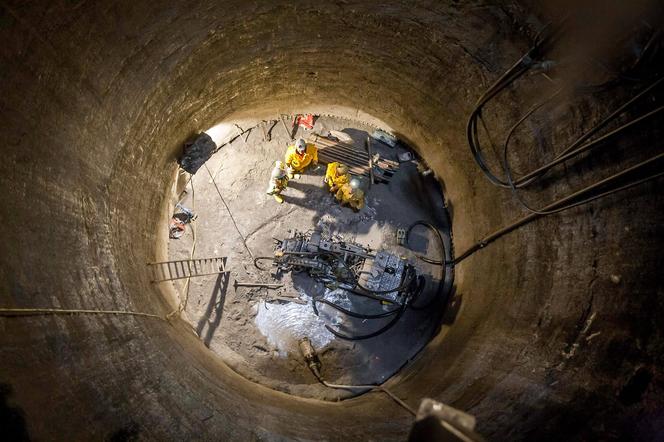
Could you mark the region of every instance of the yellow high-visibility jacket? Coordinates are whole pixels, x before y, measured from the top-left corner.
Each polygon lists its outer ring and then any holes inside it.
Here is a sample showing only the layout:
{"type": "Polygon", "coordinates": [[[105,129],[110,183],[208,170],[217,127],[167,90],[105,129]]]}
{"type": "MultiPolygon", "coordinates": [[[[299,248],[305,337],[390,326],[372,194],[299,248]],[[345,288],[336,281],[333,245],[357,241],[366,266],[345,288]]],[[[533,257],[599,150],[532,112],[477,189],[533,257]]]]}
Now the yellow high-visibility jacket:
{"type": "Polygon", "coordinates": [[[337,167],[341,164],[337,162],[333,162],[328,164],[325,177],[325,181],[330,188],[339,188],[350,181],[350,175],[347,173],[341,175],[337,175],[337,167]]]}
{"type": "Polygon", "coordinates": [[[353,190],[350,184],[344,184],[337,192],[335,196],[337,200],[339,200],[343,203],[348,204],[355,209],[359,210],[363,208],[365,203],[364,193],[362,190],[358,189],[353,190]]]}
{"type": "Polygon", "coordinates": [[[285,157],[285,162],[286,166],[296,172],[300,172],[304,169],[311,163],[318,163],[318,155],[317,148],[312,143],[307,143],[305,151],[303,155],[298,154],[294,145],[288,147],[285,157]]]}

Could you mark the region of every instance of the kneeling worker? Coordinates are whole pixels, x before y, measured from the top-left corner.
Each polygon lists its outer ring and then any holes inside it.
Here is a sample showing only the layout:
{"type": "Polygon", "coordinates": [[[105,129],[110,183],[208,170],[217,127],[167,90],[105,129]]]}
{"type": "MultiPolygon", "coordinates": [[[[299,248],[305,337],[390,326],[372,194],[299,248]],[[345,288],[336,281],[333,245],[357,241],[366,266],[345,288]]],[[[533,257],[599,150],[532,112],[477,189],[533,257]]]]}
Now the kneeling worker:
{"type": "Polygon", "coordinates": [[[356,212],[360,210],[364,207],[364,192],[360,188],[360,182],[356,178],[352,178],[349,183],[343,184],[337,192],[335,198],[343,205],[348,205],[356,212]]]}
{"type": "Polygon", "coordinates": [[[316,168],[318,164],[318,155],[317,148],[313,144],[305,142],[301,137],[295,144],[288,147],[285,157],[285,163],[288,168],[289,178],[294,178],[299,179],[300,175],[309,164],[312,164],[316,168]]]}
{"type": "Polygon", "coordinates": [[[333,162],[328,164],[324,181],[329,187],[330,192],[336,193],[340,188],[342,186],[350,181],[350,176],[348,172],[348,168],[345,164],[337,162],[333,162]]]}
{"type": "Polygon", "coordinates": [[[276,161],[274,167],[272,171],[269,185],[267,191],[267,195],[273,195],[274,199],[280,204],[284,202],[284,199],[281,195],[288,185],[288,177],[286,172],[281,161],[276,161]]]}

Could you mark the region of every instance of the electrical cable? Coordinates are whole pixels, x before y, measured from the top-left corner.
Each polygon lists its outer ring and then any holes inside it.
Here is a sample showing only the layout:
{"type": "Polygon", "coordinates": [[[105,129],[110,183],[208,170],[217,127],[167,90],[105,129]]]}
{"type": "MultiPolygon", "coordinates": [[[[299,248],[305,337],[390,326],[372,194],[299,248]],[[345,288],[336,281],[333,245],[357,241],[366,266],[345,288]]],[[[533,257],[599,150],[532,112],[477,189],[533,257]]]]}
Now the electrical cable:
{"type": "MultiPolygon", "coordinates": [[[[656,156],[637,165],[629,168],[553,202],[541,209],[535,209],[527,205],[518,193],[517,189],[524,187],[539,178],[555,166],[583,152],[590,150],[601,142],[623,131],[660,112],[664,108],[660,107],[636,118],[598,137],[590,139],[597,133],[622,114],[644,96],[662,84],[664,76],[658,78],[651,84],[609,114],[591,129],[583,134],[555,156],[552,161],[518,178],[514,178],[508,160],[509,141],[518,127],[538,109],[548,102],[552,97],[534,106],[512,126],[505,140],[502,159],[502,165],[506,176],[505,180],[498,178],[488,166],[483,155],[478,134],[478,120],[483,123],[482,108],[490,100],[529,69],[532,62],[533,49],[539,45],[539,41],[511,67],[479,98],[475,107],[468,120],[466,133],[471,153],[482,172],[492,183],[500,187],[509,188],[520,203],[532,213],[489,235],[446,264],[457,264],[502,236],[539,217],[561,212],[596,200],[612,194],[661,177],[664,173],[656,173],[642,179],[584,198],[596,190],[622,178],[627,174],[658,160],[661,156],[656,156]]],[[[657,35],[653,35],[648,42],[649,47],[655,40],[657,35]]],[[[426,262],[435,263],[434,259],[422,259],[426,262]]],[[[493,141],[485,127],[492,145],[493,141]]]]}
{"type": "MultiPolygon", "coordinates": [[[[479,139],[477,121],[480,120],[483,124],[482,113],[482,108],[502,90],[526,72],[532,64],[532,58],[536,48],[540,46],[540,40],[535,45],[498,79],[478,100],[475,108],[469,117],[466,132],[469,145],[473,157],[483,173],[492,183],[500,187],[509,188],[510,184],[504,179],[498,177],[489,167],[484,157],[479,139]]],[[[581,150],[576,151],[583,143],[616,118],[639,99],[659,85],[664,78],[663,76],[615,110],[589,131],[584,134],[554,158],[555,164],[544,166],[514,181],[519,188],[531,183],[554,165],[560,163],[559,158],[574,150],[577,154],[588,149],[593,145],[606,138],[604,137],[592,141],[581,150]]],[[[513,128],[514,130],[535,111],[549,100],[545,101],[535,106],[521,118],[513,128]]],[[[630,126],[634,121],[622,126],[610,134],[612,135],[630,126]]],[[[493,147],[493,142],[485,125],[484,127],[493,147]]],[[[641,121],[641,117],[636,120],[641,121]]]]}
{"type": "Polygon", "coordinates": [[[220,198],[226,209],[231,220],[233,225],[234,225],[235,229],[242,240],[244,247],[250,255],[252,259],[255,259],[252,252],[248,246],[245,238],[241,232],[235,220],[229,207],[220,191],[220,190],[206,163],[204,166],[209,175],[212,182],[220,198]]]}
{"type": "Polygon", "coordinates": [[[349,385],[329,383],[322,378],[320,371],[311,366],[309,366],[311,372],[321,384],[329,388],[348,390],[366,390],[360,393],[361,394],[373,391],[380,391],[384,393],[388,396],[395,402],[414,416],[417,415],[416,411],[401,399],[399,398],[386,388],[380,385],[349,385]]]}
{"type": "Polygon", "coordinates": [[[163,321],[167,320],[163,317],[155,314],[140,312],[129,311],[107,310],[72,309],[35,308],[0,308],[0,316],[7,317],[43,315],[59,315],[82,314],[124,315],[148,317],[155,318],[163,321]]]}
{"type": "Polygon", "coordinates": [[[440,247],[442,256],[442,260],[435,260],[427,257],[423,255],[416,255],[417,258],[421,260],[430,264],[443,266],[443,264],[447,265],[452,263],[445,260],[445,253],[446,255],[445,245],[441,234],[439,230],[432,224],[423,220],[419,220],[410,225],[406,233],[405,240],[406,244],[410,247],[409,242],[410,235],[413,229],[418,226],[423,226],[434,232],[438,240],[440,247]]]}
{"type": "Polygon", "coordinates": [[[619,179],[632,172],[637,168],[643,167],[662,158],[664,154],[660,154],[652,158],[631,168],[620,172],[580,190],[561,199],[557,200],[543,208],[540,213],[533,212],[494,232],[485,237],[469,248],[451,262],[456,265],[470,256],[499,238],[534,220],[547,215],[555,213],[585,204],[598,199],[664,176],[664,172],[657,173],[647,177],[610,190],[569,205],[564,205],[573,200],[593,191],[602,186],[619,179]]]}
{"type": "Polygon", "coordinates": [[[404,303],[399,309],[390,322],[383,327],[371,333],[364,335],[354,336],[350,335],[346,335],[334,330],[330,326],[326,324],[325,327],[328,331],[337,337],[341,339],[352,341],[356,341],[363,340],[375,337],[384,333],[393,327],[398,321],[406,310],[407,304],[408,303],[404,303]]]}
{"type": "MultiPolygon", "coordinates": [[[[410,302],[416,298],[421,292],[423,288],[423,283],[422,285],[418,279],[417,285],[413,288],[409,288],[409,290],[406,294],[406,298],[404,302],[396,312],[396,314],[392,320],[383,327],[369,334],[357,336],[347,335],[341,333],[333,329],[329,325],[325,325],[326,329],[339,338],[352,341],[362,340],[372,338],[384,333],[393,327],[398,321],[410,305],[410,302]]],[[[411,278],[409,286],[414,282],[414,278],[411,278]]],[[[411,268],[411,272],[414,273],[411,268]]]]}
{"type": "MultiPolygon", "coordinates": [[[[573,203],[568,206],[558,207],[549,210],[545,209],[536,209],[527,204],[518,191],[512,182],[511,170],[507,161],[507,146],[506,144],[503,160],[505,164],[505,170],[507,174],[508,182],[513,194],[519,203],[530,212],[540,215],[547,215],[556,213],[581,205],[599,198],[604,195],[610,193],[608,192],[573,203]]],[[[604,180],[597,181],[598,186],[606,184],[640,168],[648,165],[656,161],[664,156],[664,154],[659,154],[651,158],[611,176],[604,180]]],[[[629,183],[626,187],[624,186],[618,189],[627,188],[633,186],[629,183]]],[[[653,178],[651,177],[645,179],[646,181],[653,178]]],[[[638,184],[639,184],[644,181],[639,181],[638,184]]],[[[652,177],[656,177],[659,175],[655,175],[652,177]]]]}
{"type": "Polygon", "coordinates": [[[274,261],[275,259],[275,257],[266,257],[260,256],[262,257],[255,257],[253,261],[256,268],[263,271],[266,271],[269,270],[258,265],[258,261],[263,260],[269,260],[274,261]]]}
{"type": "MultiPolygon", "coordinates": [[[[664,105],[657,108],[628,122],[611,131],[606,133],[599,137],[579,146],[572,150],[567,149],[556,156],[553,160],[546,164],[513,181],[517,187],[522,187],[521,184],[525,181],[531,180],[534,176],[540,176],[545,172],[557,165],[577,155],[593,148],[602,142],[623,131],[664,110],[664,105]]],[[[515,127],[513,127],[509,133],[505,143],[508,143],[515,127]]]]}
{"type": "Polygon", "coordinates": [[[319,313],[315,303],[319,302],[328,305],[333,308],[347,315],[355,318],[364,319],[378,319],[388,317],[393,315],[397,313],[401,308],[397,308],[390,311],[372,315],[366,314],[357,313],[346,309],[326,299],[322,298],[312,298],[312,304],[315,314],[318,316],[319,313]]]}
{"type": "MultiPolygon", "coordinates": [[[[416,411],[405,402],[385,387],[381,385],[349,385],[329,383],[322,378],[321,371],[321,363],[311,342],[306,336],[297,343],[305,363],[317,380],[319,382],[326,387],[336,389],[341,389],[353,391],[358,390],[363,390],[353,397],[372,391],[381,391],[388,395],[390,398],[414,416],[416,416],[416,411]]],[[[349,399],[351,398],[342,398],[339,400],[349,399]]]]}
{"type": "Polygon", "coordinates": [[[479,140],[477,121],[482,119],[482,108],[492,99],[504,89],[528,71],[533,64],[533,61],[548,44],[556,40],[567,18],[564,18],[553,32],[549,32],[550,24],[546,25],[535,38],[535,44],[511,67],[500,77],[487,90],[478,100],[474,109],[469,116],[466,128],[466,134],[471,152],[476,162],[484,174],[495,184],[501,186],[501,180],[492,172],[483,155],[481,146],[479,140]]]}
{"type": "MultiPolygon", "coordinates": [[[[443,295],[446,275],[447,271],[447,266],[454,265],[454,261],[446,261],[446,255],[447,255],[444,241],[439,230],[432,224],[422,220],[419,220],[412,224],[407,230],[405,239],[406,243],[410,248],[409,241],[410,235],[413,229],[418,226],[423,226],[434,232],[438,240],[440,248],[441,258],[440,260],[435,260],[422,255],[416,255],[418,259],[431,264],[441,266],[441,275],[438,284],[438,288],[435,295],[425,304],[421,306],[415,305],[414,301],[410,303],[410,308],[414,310],[425,310],[429,308],[443,295]]],[[[419,289],[423,291],[424,286],[419,289]]]]}

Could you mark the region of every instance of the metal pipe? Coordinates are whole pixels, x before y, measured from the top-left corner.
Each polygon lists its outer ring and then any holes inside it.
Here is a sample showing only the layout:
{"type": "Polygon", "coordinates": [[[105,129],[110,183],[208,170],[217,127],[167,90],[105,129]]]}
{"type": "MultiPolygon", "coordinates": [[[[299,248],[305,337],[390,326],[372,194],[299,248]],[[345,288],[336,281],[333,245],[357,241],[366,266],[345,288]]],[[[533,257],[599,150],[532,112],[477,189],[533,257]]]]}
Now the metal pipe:
{"type": "Polygon", "coordinates": [[[664,171],[611,190],[599,194],[577,203],[567,206],[563,206],[568,202],[573,200],[602,186],[619,179],[639,168],[644,167],[659,160],[664,156],[664,152],[647,160],[588,186],[566,197],[556,201],[546,206],[539,212],[534,212],[487,236],[468,249],[457,258],[450,262],[450,264],[457,264],[464,260],[478,250],[483,248],[504,235],[540,217],[580,205],[584,204],[619,191],[627,189],[662,176],[664,176],[664,171]]]}
{"type": "Polygon", "coordinates": [[[547,164],[521,177],[513,183],[517,186],[547,171],[553,167],[581,153],[591,149],[601,142],[646,119],[664,110],[664,106],[660,106],[660,107],[629,122],[603,135],[596,139],[584,144],[572,151],[566,150],[567,153],[563,153],[547,164]]]}

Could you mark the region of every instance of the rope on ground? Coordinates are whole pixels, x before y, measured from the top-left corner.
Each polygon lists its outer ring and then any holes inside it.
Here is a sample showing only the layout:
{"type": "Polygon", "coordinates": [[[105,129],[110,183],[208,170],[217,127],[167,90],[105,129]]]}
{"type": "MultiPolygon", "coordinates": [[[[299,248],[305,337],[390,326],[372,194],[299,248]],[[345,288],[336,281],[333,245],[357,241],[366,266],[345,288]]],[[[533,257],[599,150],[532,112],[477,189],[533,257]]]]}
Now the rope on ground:
{"type": "Polygon", "coordinates": [[[166,321],[166,318],[155,314],[140,312],[112,310],[96,310],[74,309],[35,308],[0,308],[0,316],[7,317],[23,316],[42,315],[55,315],[78,314],[92,314],[115,315],[126,315],[148,317],[166,321]]]}
{"type": "Polygon", "coordinates": [[[208,173],[217,192],[220,197],[222,202],[224,205],[235,228],[235,229],[242,240],[244,247],[250,255],[253,260],[254,256],[247,244],[246,239],[240,230],[235,220],[229,207],[220,191],[220,190],[206,163],[204,166],[208,173]]]}
{"type": "Polygon", "coordinates": [[[417,412],[403,400],[385,387],[381,385],[346,385],[329,383],[322,378],[320,372],[316,369],[314,369],[310,366],[309,368],[320,383],[327,387],[335,389],[340,389],[352,391],[355,390],[365,390],[363,393],[371,392],[372,391],[385,393],[389,397],[397,404],[414,416],[416,416],[417,412]]]}
{"type": "Polygon", "coordinates": [[[374,388],[375,391],[381,391],[389,396],[390,398],[407,411],[414,416],[416,416],[417,412],[404,401],[392,393],[391,391],[384,387],[380,386],[374,388]]]}

